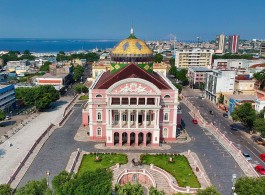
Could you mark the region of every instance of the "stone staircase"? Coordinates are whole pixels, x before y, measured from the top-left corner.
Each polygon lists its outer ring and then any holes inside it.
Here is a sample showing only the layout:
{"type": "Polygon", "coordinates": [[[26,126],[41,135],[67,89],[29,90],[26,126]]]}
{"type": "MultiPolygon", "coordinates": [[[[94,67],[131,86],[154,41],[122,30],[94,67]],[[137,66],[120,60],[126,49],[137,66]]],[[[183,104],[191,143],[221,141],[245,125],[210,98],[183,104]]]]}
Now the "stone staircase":
{"type": "Polygon", "coordinates": [[[167,179],[161,174],[160,173],[149,168],[150,169],[147,169],[152,175],[155,180],[157,186],[156,186],[158,190],[163,191],[167,194],[171,194],[171,188],[168,183],[167,179]]]}

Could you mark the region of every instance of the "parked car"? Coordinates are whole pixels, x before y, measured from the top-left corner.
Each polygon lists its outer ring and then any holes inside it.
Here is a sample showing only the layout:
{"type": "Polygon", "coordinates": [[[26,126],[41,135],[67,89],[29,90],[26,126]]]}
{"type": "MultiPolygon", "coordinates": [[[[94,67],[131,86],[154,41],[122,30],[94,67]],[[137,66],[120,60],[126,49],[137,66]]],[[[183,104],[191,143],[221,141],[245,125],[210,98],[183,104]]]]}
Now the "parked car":
{"type": "Polygon", "coordinates": [[[264,145],[265,147],[265,140],[262,139],[262,137],[255,135],[254,135],[251,137],[253,141],[257,143],[259,145],[264,145]]]}
{"type": "Polygon", "coordinates": [[[242,152],[242,154],[246,159],[248,161],[252,160],[252,159],[248,153],[244,152],[242,152]]]}
{"type": "Polygon", "coordinates": [[[235,124],[231,124],[230,127],[230,129],[235,131],[239,130],[238,126],[235,124]]]}
{"type": "Polygon", "coordinates": [[[212,115],[213,115],[213,111],[211,110],[208,112],[212,115]]]}
{"type": "Polygon", "coordinates": [[[261,160],[263,160],[265,163],[265,154],[260,154],[259,156],[261,160]]]}
{"type": "Polygon", "coordinates": [[[227,113],[223,113],[223,117],[228,118],[228,114],[227,113]]]}
{"type": "Polygon", "coordinates": [[[197,118],[196,120],[195,118],[192,120],[193,124],[198,124],[197,118]]]}
{"type": "Polygon", "coordinates": [[[259,165],[258,164],[255,168],[256,171],[262,175],[265,175],[265,168],[263,166],[259,165]]]}
{"type": "Polygon", "coordinates": [[[12,118],[10,116],[6,116],[5,120],[10,120],[12,118]]]}

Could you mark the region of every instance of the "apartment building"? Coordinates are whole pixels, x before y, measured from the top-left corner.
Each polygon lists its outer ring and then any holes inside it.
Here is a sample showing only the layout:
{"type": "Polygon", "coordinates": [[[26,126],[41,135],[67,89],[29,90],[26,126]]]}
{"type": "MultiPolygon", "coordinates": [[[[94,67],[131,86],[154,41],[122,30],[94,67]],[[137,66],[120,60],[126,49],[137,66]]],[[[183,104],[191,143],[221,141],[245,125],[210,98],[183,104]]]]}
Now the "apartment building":
{"type": "Polygon", "coordinates": [[[229,38],[228,47],[228,51],[232,53],[238,53],[239,39],[240,38],[239,35],[230,35],[229,38]]]}
{"type": "Polygon", "coordinates": [[[195,49],[187,49],[177,50],[175,54],[175,66],[178,68],[183,68],[187,69],[187,68],[195,66],[200,67],[210,67],[212,60],[212,56],[215,50],[209,49],[193,48],[195,49]]]}
{"type": "Polygon", "coordinates": [[[11,85],[0,85],[0,109],[5,110],[7,112],[8,112],[14,108],[15,108],[16,97],[15,94],[14,86],[13,84],[11,85]]]}
{"type": "Polygon", "coordinates": [[[249,75],[239,75],[235,77],[235,81],[234,92],[235,94],[239,94],[246,95],[246,94],[253,95],[255,94],[254,83],[255,85],[255,80],[251,79],[249,75]]]}
{"type": "Polygon", "coordinates": [[[192,88],[199,88],[201,84],[202,85],[205,85],[206,81],[206,77],[207,77],[206,73],[211,73],[212,71],[213,70],[203,67],[189,67],[188,70],[188,77],[189,83],[192,88]]]}
{"type": "Polygon", "coordinates": [[[232,70],[213,70],[213,72],[207,73],[206,82],[205,92],[206,98],[207,98],[213,102],[216,103],[218,102],[218,98],[222,92],[223,95],[224,94],[233,94],[234,90],[234,86],[235,80],[236,71],[232,70]]]}
{"type": "Polygon", "coordinates": [[[226,53],[225,52],[225,44],[226,46],[225,35],[223,34],[219,34],[221,35],[217,35],[216,38],[216,48],[215,53],[220,54],[226,53]]]}
{"type": "Polygon", "coordinates": [[[260,54],[261,56],[265,56],[265,42],[262,42],[260,45],[260,54]]]}

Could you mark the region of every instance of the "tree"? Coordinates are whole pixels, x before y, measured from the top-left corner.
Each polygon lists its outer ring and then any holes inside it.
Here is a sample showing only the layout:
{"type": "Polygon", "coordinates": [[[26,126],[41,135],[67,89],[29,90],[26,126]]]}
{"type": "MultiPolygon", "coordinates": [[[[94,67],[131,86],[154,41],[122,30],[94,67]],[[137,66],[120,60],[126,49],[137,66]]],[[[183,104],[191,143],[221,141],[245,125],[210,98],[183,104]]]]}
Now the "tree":
{"type": "Polygon", "coordinates": [[[22,53],[25,55],[31,55],[30,51],[28,50],[26,50],[22,53]]]}
{"type": "Polygon", "coordinates": [[[175,66],[175,58],[170,58],[169,62],[172,68],[173,67],[175,66]]]}
{"type": "Polygon", "coordinates": [[[263,177],[251,178],[253,177],[244,177],[237,179],[237,180],[235,184],[235,192],[239,195],[259,195],[264,194],[265,178],[263,177]]]}
{"type": "Polygon", "coordinates": [[[222,195],[212,186],[210,187],[208,187],[204,189],[199,189],[196,194],[197,195],[222,195]]]}
{"type": "Polygon", "coordinates": [[[223,104],[224,102],[224,95],[221,93],[218,98],[218,102],[219,104],[223,104]]]}
{"type": "Polygon", "coordinates": [[[82,76],[84,71],[84,67],[79,65],[78,64],[75,68],[74,66],[73,75],[73,79],[76,81],[78,81],[81,77],[82,76]]]}
{"type": "Polygon", "coordinates": [[[121,185],[117,185],[115,186],[115,190],[117,195],[143,195],[144,193],[143,188],[144,187],[139,184],[135,184],[127,183],[128,184],[121,185]]]}
{"type": "Polygon", "coordinates": [[[233,120],[242,122],[244,126],[248,127],[248,128],[252,129],[253,125],[254,122],[256,117],[256,113],[254,109],[252,107],[251,103],[245,103],[235,108],[231,115],[233,120]]]}
{"type": "Polygon", "coordinates": [[[262,89],[265,87],[265,69],[263,69],[263,70],[259,72],[254,74],[254,78],[260,82],[260,84],[259,88],[262,89]]]}
{"type": "Polygon", "coordinates": [[[4,120],[6,118],[6,114],[1,108],[0,110],[0,121],[4,120]]]}
{"type": "Polygon", "coordinates": [[[181,81],[184,85],[188,83],[187,72],[187,70],[185,69],[180,69],[182,70],[178,70],[176,74],[176,78],[181,81]]]}
{"type": "Polygon", "coordinates": [[[73,175],[69,173],[66,171],[62,171],[62,172],[58,174],[60,175],[55,176],[52,181],[52,185],[55,192],[55,194],[61,195],[66,194],[67,194],[67,191],[65,190],[69,190],[67,186],[69,185],[70,180],[71,180],[73,175]]]}
{"type": "Polygon", "coordinates": [[[163,191],[156,190],[158,189],[154,187],[151,187],[149,190],[149,195],[165,195],[167,194],[163,191]]]}
{"type": "Polygon", "coordinates": [[[43,179],[39,181],[30,181],[24,186],[18,189],[15,194],[18,195],[27,195],[31,194],[41,195],[52,195],[52,191],[48,188],[47,184],[47,180],[45,179],[43,179]]]}
{"type": "Polygon", "coordinates": [[[40,71],[47,71],[45,72],[49,71],[49,65],[53,64],[52,63],[48,61],[44,62],[44,64],[40,67],[40,71]]]}
{"type": "Polygon", "coordinates": [[[265,119],[263,118],[256,118],[256,121],[255,119],[253,127],[255,131],[260,132],[261,136],[264,137],[265,137],[265,127],[264,129],[265,125],[265,119]]]}
{"type": "Polygon", "coordinates": [[[175,84],[175,86],[178,90],[180,95],[181,91],[182,93],[183,86],[179,84],[175,84]]]}
{"type": "Polygon", "coordinates": [[[78,84],[74,86],[75,92],[80,94],[81,93],[88,93],[88,89],[85,85],[81,84],[78,84]]]}
{"type": "Polygon", "coordinates": [[[11,185],[5,184],[1,184],[0,187],[0,194],[3,195],[11,195],[12,189],[10,186],[11,185]]]}
{"type": "Polygon", "coordinates": [[[176,76],[177,72],[177,68],[175,66],[171,66],[170,70],[169,71],[170,75],[172,75],[176,76]]]}
{"type": "Polygon", "coordinates": [[[163,60],[163,56],[160,54],[156,54],[154,57],[154,62],[159,63],[161,63],[163,60]]]}

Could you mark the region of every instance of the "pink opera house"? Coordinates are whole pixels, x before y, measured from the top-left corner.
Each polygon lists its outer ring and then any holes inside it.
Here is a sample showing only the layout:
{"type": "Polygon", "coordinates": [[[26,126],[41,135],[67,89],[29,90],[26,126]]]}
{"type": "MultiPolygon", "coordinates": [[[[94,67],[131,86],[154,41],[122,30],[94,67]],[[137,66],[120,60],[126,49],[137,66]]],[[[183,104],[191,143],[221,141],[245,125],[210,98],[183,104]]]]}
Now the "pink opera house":
{"type": "Polygon", "coordinates": [[[111,69],[99,75],[89,89],[89,99],[85,107],[82,112],[82,124],[87,127],[88,134],[90,140],[105,142],[107,147],[116,145],[121,146],[144,146],[148,145],[155,146],[159,146],[160,141],[173,142],[176,140],[176,131],[181,122],[181,112],[178,108],[178,91],[175,87],[166,77],[159,73],[153,71],[153,53],[146,44],[145,42],[136,38],[131,30],[130,36],[115,46],[111,53],[111,69]]]}

